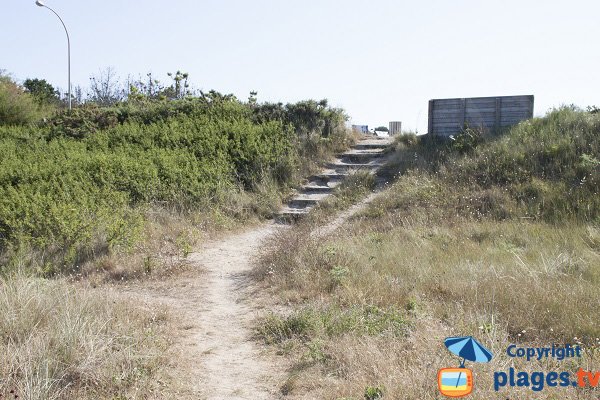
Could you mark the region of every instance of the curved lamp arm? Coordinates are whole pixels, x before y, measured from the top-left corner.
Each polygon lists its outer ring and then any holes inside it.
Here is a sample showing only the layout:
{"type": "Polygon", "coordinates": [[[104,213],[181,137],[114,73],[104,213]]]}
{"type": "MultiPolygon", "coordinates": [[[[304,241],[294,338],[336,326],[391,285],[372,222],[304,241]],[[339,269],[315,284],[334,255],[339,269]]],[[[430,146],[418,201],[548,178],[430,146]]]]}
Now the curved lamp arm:
{"type": "Polygon", "coordinates": [[[64,28],[67,37],[68,51],[68,101],[69,111],[72,107],[71,100],[71,72],[70,49],[70,37],[66,26],[64,22],[58,13],[51,8],[47,6],[40,0],[36,0],[35,4],[40,7],[44,7],[48,9],[57,16],[64,28]]]}

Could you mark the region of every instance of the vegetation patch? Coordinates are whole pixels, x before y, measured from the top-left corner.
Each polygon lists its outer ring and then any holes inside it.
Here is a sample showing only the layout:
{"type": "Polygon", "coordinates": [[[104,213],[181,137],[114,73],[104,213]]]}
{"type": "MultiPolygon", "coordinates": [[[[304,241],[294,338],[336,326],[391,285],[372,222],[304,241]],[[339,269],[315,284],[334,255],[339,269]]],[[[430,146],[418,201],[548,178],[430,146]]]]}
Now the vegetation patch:
{"type": "Polygon", "coordinates": [[[164,359],[168,343],[163,334],[168,325],[168,316],[162,308],[143,310],[127,302],[107,297],[101,293],[74,286],[66,282],[16,276],[0,279],[0,355],[3,361],[0,367],[0,395],[7,396],[12,393],[20,398],[55,399],[130,398],[133,394],[137,397],[146,397],[159,390],[156,380],[157,372],[164,359]]]}
{"type": "Polygon", "coordinates": [[[215,217],[214,224],[219,226],[222,216],[228,220],[241,221],[272,216],[290,189],[332,154],[351,143],[344,124],[346,117],[342,110],[329,107],[326,101],[306,101],[288,105],[239,101],[233,96],[215,92],[167,97],[136,92],[125,101],[106,106],[89,103],[70,110],[57,110],[45,120],[39,120],[42,103],[47,108],[53,106],[42,100],[51,95],[40,82],[29,82],[29,92],[2,75],[1,100],[5,106],[21,107],[28,116],[18,119],[7,117],[19,114],[6,108],[6,116],[0,113],[0,256],[3,264],[9,267],[28,259],[47,274],[78,272],[82,264],[106,254],[135,252],[137,247],[148,240],[146,235],[149,213],[167,211],[187,220],[200,213],[215,217]]]}
{"type": "MultiPolygon", "coordinates": [[[[73,99],[74,109],[68,110],[53,87],[44,80],[28,79],[22,85],[0,71],[0,359],[0,397],[41,399],[156,398],[168,397],[163,374],[170,345],[167,313],[161,309],[141,309],[139,305],[121,300],[101,283],[149,277],[161,277],[180,270],[198,242],[219,232],[273,216],[289,192],[303,177],[313,173],[336,152],[346,149],[353,140],[345,126],[346,114],[322,101],[307,100],[292,104],[257,103],[255,92],[246,102],[214,91],[191,93],[186,73],[171,74],[172,86],[165,86],[148,75],[148,81],[132,82],[129,88],[117,89],[111,69],[102,76],[92,78],[91,94],[84,105],[81,98],[73,99]]],[[[319,346],[314,344],[312,354],[319,358],[319,346]]]]}
{"type": "MultiPolygon", "coordinates": [[[[600,328],[596,320],[600,282],[598,234],[600,219],[600,169],[596,161],[600,155],[600,120],[596,114],[566,107],[516,126],[502,136],[472,136],[445,140],[408,135],[398,138],[390,162],[381,173],[397,177],[397,181],[338,230],[325,237],[315,238],[309,233],[319,228],[321,221],[311,221],[309,226],[301,224],[273,239],[269,250],[263,254],[257,277],[281,293],[281,300],[293,308],[289,318],[306,321],[300,333],[274,329],[269,341],[298,361],[290,393],[307,393],[316,398],[363,398],[378,396],[378,387],[386,398],[420,399],[437,396],[434,378],[438,369],[459,364],[443,347],[444,337],[472,335],[489,345],[496,358],[489,364],[478,366],[477,398],[496,399],[492,379],[494,371],[511,361],[516,369],[561,370],[592,369],[598,355],[600,328]],[[363,329],[351,329],[342,335],[328,337],[324,328],[315,329],[306,310],[326,310],[337,313],[341,321],[349,310],[373,305],[382,310],[397,310],[402,315],[404,334],[394,337],[374,335],[363,329]],[[563,365],[507,359],[506,348],[511,344],[545,346],[554,343],[580,344],[584,349],[584,357],[563,365]],[[290,346],[290,337],[318,342],[326,361],[306,364],[306,352],[290,346]]],[[[539,398],[587,398],[588,393],[574,389],[570,392],[546,388],[539,398]]],[[[515,396],[529,397],[530,389],[516,389],[515,396]]],[[[287,327],[288,318],[279,318],[273,326],[287,327]]]]}
{"type": "Polygon", "coordinates": [[[384,335],[392,337],[399,337],[404,335],[407,330],[406,320],[400,311],[392,308],[382,309],[376,306],[355,306],[348,308],[333,306],[324,309],[308,308],[295,312],[288,316],[281,316],[271,315],[261,322],[257,331],[259,337],[269,343],[280,343],[292,339],[299,339],[304,341],[318,339],[323,337],[330,338],[346,334],[369,335],[384,335]]]}

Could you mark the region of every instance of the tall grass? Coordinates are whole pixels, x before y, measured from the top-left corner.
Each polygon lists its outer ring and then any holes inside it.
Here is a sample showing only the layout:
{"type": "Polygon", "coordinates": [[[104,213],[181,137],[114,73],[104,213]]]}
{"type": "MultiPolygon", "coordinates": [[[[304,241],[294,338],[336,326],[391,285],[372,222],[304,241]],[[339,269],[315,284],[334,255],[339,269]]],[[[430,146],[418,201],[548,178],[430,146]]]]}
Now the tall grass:
{"type": "Polygon", "coordinates": [[[129,303],[61,281],[52,281],[22,276],[7,278],[0,279],[0,385],[0,395],[7,397],[11,390],[24,399],[144,398],[156,388],[153,379],[163,359],[167,343],[163,336],[166,315],[163,309],[142,310],[129,303]]]}
{"type": "MultiPolygon", "coordinates": [[[[569,108],[552,111],[547,117],[524,122],[502,137],[489,137],[467,149],[465,145],[411,136],[398,139],[395,160],[384,171],[389,175],[400,174],[399,180],[342,228],[322,239],[309,234],[319,222],[299,226],[272,239],[271,247],[262,256],[259,276],[281,294],[281,302],[292,305],[292,316],[276,315],[258,323],[260,333],[296,361],[296,368],[281,388],[287,393],[317,398],[362,398],[367,388],[380,388],[386,398],[437,399],[436,369],[458,365],[442,344],[446,336],[474,335],[491,347],[496,357],[488,366],[477,366],[476,398],[491,399],[499,397],[492,385],[493,372],[513,365],[518,370],[538,371],[594,369],[599,347],[600,327],[595,316],[600,305],[600,254],[599,195],[600,121],[597,116],[569,108]],[[338,319],[355,308],[373,308],[391,310],[402,318],[407,336],[372,335],[351,329],[333,338],[322,329],[292,330],[273,341],[269,331],[282,326],[311,326],[312,317],[304,310],[337,310],[338,319]],[[569,363],[527,362],[507,358],[505,351],[510,343],[538,346],[567,343],[584,345],[584,356],[569,363]],[[318,358],[310,356],[313,343],[318,343],[318,358]]],[[[535,398],[594,398],[591,391],[547,388],[535,398]]],[[[525,398],[532,395],[531,389],[521,388],[500,393],[525,398]]]]}

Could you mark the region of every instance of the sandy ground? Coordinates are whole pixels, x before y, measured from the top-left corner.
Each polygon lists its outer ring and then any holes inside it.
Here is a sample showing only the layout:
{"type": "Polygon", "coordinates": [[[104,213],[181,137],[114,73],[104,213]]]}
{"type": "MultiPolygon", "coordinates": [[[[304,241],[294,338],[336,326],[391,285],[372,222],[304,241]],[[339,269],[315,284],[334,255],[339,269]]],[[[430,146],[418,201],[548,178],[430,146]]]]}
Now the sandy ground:
{"type": "Polygon", "coordinates": [[[152,281],[130,285],[125,293],[149,305],[163,304],[177,320],[177,329],[174,333],[174,355],[166,369],[171,381],[178,382],[181,387],[167,388],[167,392],[172,393],[179,399],[248,399],[259,400],[280,398],[279,389],[285,373],[285,360],[268,353],[252,339],[252,323],[260,313],[261,298],[255,298],[258,293],[248,275],[253,266],[253,261],[264,239],[286,227],[269,222],[241,233],[235,234],[220,240],[205,243],[194,253],[188,257],[192,267],[187,274],[160,282],[152,281]]]}

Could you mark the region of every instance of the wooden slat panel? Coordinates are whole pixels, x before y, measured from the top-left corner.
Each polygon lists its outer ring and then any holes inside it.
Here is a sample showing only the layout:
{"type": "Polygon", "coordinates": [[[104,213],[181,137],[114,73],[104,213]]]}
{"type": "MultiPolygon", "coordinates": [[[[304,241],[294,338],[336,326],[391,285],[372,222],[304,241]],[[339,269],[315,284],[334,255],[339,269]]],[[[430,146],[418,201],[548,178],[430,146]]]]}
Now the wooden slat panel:
{"type": "Polygon", "coordinates": [[[465,120],[465,121],[476,122],[484,122],[493,124],[495,121],[495,116],[492,115],[491,117],[485,118],[477,116],[468,116],[465,120]]]}
{"type": "Polygon", "coordinates": [[[433,118],[439,118],[449,116],[455,116],[462,115],[460,111],[461,110],[441,110],[437,111],[434,111],[433,114],[433,118]]]}
{"type": "Polygon", "coordinates": [[[493,111],[488,111],[486,112],[473,112],[467,113],[467,118],[478,118],[491,119],[493,120],[497,114],[493,111]]]}
{"type": "Polygon", "coordinates": [[[494,114],[496,110],[495,111],[495,106],[491,107],[476,107],[468,106],[466,110],[467,113],[490,113],[494,114]]]}
{"type": "Polygon", "coordinates": [[[529,118],[529,114],[523,113],[513,113],[515,112],[511,113],[502,114],[501,119],[527,119],[529,118]]]}
{"type": "Polygon", "coordinates": [[[499,126],[504,127],[516,124],[521,121],[533,117],[534,96],[511,96],[441,99],[430,100],[429,114],[429,133],[446,136],[458,133],[463,127],[465,123],[473,127],[481,127],[492,130],[499,126]]]}
{"type": "Polygon", "coordinates": [[[452,99],[434,99],[434,106],[442,106],[440,105],[446,106],[454,104],[458,104],[458,105],[462,104],[462,99],[460,98],[456,98],[452,99]]]}
{"type": "Polygon", "coordinates": [[[473,128],[475,127],[482,126],[490,128],[488,127],[493,127],[495,124],[495,120],[482,120],[475,119],[471,120],[468,120],[464,123],[473,128]]]}
{"type": "Polygon", "coordinates": [[[462,120],[461,116],[457,115],[455,115],[453,116],[435,117],[431,120],[433,120],[433,124],[435,124],[439,122],[456,122],[458,123],[462,121],[462,120]]]}
{"type": "Polygon", "coordinates": [[[503,112],[522,112],[526,114],[529,114],[529,108],[528,110],[529,105],[519,106],[508,106],[502,105],[501,108],[503,112]]]}
{"type": "Polygon", "coordinates": [[[448,123],[450,124],[437,124],[433,125],[433,130],[435,131],[439,129],[453,128],[462,129],[462,124],[452,124],[448,123]]]}
{"type": "Polygon", "coordinates": [[[429,108],[428,123],[428,131],[427,131],[429,134],[433,134],[434,130],[433,122],[434,110],[434,101],[430,99],[428,107],[429,108]]]}
{"type": "Polygon", "coordinates": [[[476,108],[482,108],[484,107],[491,108],[495,107],[495,98],[490,98],[488,99],[466,99],[468,108],[469,107],[476,108]]]}

